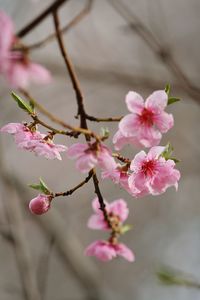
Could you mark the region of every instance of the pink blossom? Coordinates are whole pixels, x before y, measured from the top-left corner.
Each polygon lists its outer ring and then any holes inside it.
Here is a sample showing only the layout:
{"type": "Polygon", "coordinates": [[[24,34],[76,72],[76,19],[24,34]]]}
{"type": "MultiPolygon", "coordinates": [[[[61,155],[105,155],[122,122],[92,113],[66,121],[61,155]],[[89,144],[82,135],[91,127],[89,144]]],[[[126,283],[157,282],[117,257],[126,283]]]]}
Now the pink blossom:
{"type": "MultiPolygon", "coordinates": [[[[126,203],[123,199],[119,199],[109,203],[108,204],[105,200],[104,202],[106,205],[106,210],[108,214],[110,219],[116,222],[121,224],[126,220],[128,216],[129,210],[126,203]]],[[[93,209],[95,213],[89,218],[88,223],[88,227],[92,229],[96,229],[105,230],[109,229],[107,223],[104,219],[104,217],[103,212],[99,209],[100,207],[99,202],[97,197],[93,200],[92,205],[93,209]]]]}
{"type": "Polygon", "coordinates": [[[165,133],[173,126],[174,122],[172,114],[167,114],[164,110],[167,105],[168,99],[167,93],[163,90],[154,91],[147,99],[145,103],[144,100],[140,95],[135,92],[129,92],[126,97],[126,103],[128,108],[131,113],[122,118],[119,124],[119,131],[115,135],[113,139],[116,149],[120,149],[127,143],[133,144],[137,146],[151,147],[159,144],[163,133],[165,133]]]}
{"type": "Polygon", "coordinates": [[[107,261],[112,260],[112,259],[118,257],[116,256],[120,256],[124,258],[130,262],[133,262],[135,259],[133,252],[125,245],[123,243],[113,244],[107,241],[101,240],[99,240],[94,242],[87,247],[85,251],[85,255],[90,256],[96,256],[99,260],[103,261],[107,261]]]}
{"type": "Polygon", "coordinates": [[[36,83],[49,83],[51,79],[51,76],[48,70],[38,64],[33,63],[29,60],[27,51],[17,38],[14,33],[14,26],[11,19],[2,11],[0,11],[0,28],[4,28],[0,32],[0,71],[7,79],[10,85],[14,88],[23,88],[27,87],[30,81],[36,83]]]}
{"type": "Polygon", "coordinates": [[[98,165],[103,169],[110,170],[115,168],[115,161],[110,151],[105,145],[93,143],[94,144],[85,144],[77,143],[69,147],[69,148],[67,152],[69,158],[76,159],[76,167],[80,172],[85,173],[89,172],[92,168],[98,165]]]}
{"type": "Polygon", "coordinates": [[[116,168],[112,170],[106,170],[101,173],[101,174],[102,179],[108,179],[108,178],[112,180],[115,184],[118,184],[129,193],[132,195],[132,192],[130,188],[128,183],[128,179],[130,174],[129,173],[128,167],[125,165],[116,164],[116,168]]]}
{"type": "Polygon", "coordinates": [[[164,193],[168,187],[173,186],[177,189],[178,187],[178,182],[180,178],[180,172],[174,168],[175,164],[173,160],[169,159],[167,161],[164,157],[160,156],[165,149],[165,147],[157,146],[151,148],[147,155],[144,151],[140,151],[131,162],[130,169],[133,173],[129,176],[128,183],[132,193],[134,196],[139,197],[149,194],[156,195],[164,193]]]}
{"type": "Polygon", "coordinates": [[[4,132],[9,133],[13,135],[18,148],[34,152],[35,154],[39,156],[43,156],[48,159],[54,159],[56,158],[60,160],[62,159],[60,153],[66,151],[67,147],[63,145],[55,144],[53,143],[51,139],[46,138],[46,136],[38,131],[34,130],[33,131],[27,126],[23,124],[17,123],[10,123],[0,128],[0,132],[4,132]]]}
{"type": "Polygon", "coordinates": [[[51,141],[47,141],[41,140],[43,141],[37,141],[34,148],[34,153],[39,156],[43,156],[48,159],[53,159],[57,158],[58,160],[62,160],[62,158],[60,154],[60,152],[65,152],[67,149],[67,147],[63,145],[57,144],[55,144],[51,141]]]}
{"type": "Polygon", "coordinates": [[[50,195],[39,194],[36,198],[32,199],[29,204],[29,209],[33,214],[40,215],[45,213],[49,210],[52,198],[50,195]]]}

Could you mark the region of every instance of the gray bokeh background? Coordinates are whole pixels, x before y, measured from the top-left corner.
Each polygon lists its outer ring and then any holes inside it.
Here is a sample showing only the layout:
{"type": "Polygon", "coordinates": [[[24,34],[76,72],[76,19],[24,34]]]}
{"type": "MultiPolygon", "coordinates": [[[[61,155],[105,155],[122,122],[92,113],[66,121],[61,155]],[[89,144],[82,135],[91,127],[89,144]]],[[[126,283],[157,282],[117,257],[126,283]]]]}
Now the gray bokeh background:
{"type": "MultiPolygon", "coordinates": [[[[86,110],[93,116],[118,116],[128,113],[124,101],[125,94],[130,90],[136,90],[145,97],[156,89],[162,89],[167,82],[171,83],[173,95],[181,97],[182,101],[168,108],[174,115],[175,127],[163,137],[162,144],[170,140],[175,149],[175,155],[182,161],[178,166],[182,174],[178,192],[171,188],[163,196],[134,199],[109,181],[99,182],[104,196],[108,201],[123,197],[128,203],[130,210],[129,222],[134,228],[121,239],[135,252],[136,260],[132,265],[120,259],[107,263],[101,263],[93,258],[85,258],[83,254],[84,248],[95,239],[105,237],[104,233],[91,231],[86,226],[87,220],[91,213],[91,201],[94,196],[92,181],[68,198],[59,198],[53,204],[52,211],[57,212],[58,220],[62,221],[62,235],[73,248],[72,252],[79,257],[77,268],[79,273],[79,260],[84,263],[83,270],[87,278],[87,268],[96,280],[99,290],[105,292],[104,299],[164,300],[171,299],[181,300],[200,299],[200,291],[181,287],[167,287],[160,284],[155,275],[157,268],[163,263],[192,274],[200,281],[200,166],[199,131],[200,101],[195,100],[184,91],[182,81],[171,72],[163,61],[159,60],[138,34],[130,29],[125,21],[106,0],[96,0],[89,15],[64,36],[65,43],[78,74],[85,97],[86,110]]],[[[187,1],[183,0],[121,0],[148,28],[165,48],[169,50],[177,63],[193,84],[199,86],[200,63],[199,56],[200,2],[196,0],[187,1]]],[[[32,217],[27,209],[22,208],[22,216],[28,248],[30,252],[35,274],[38,281],[41,273],[47,274],[45,281],[45,300],[89,299],[88,292],[76,275],[71,270],[57,249],[56,238],[42,231],[37,219],[32,217]],[[48,255],[48,271],[43,262],[48,255]]],[[[54,191],[65,191],[77,184],[84,177],[74,169],[74,162],[65,158],[61,161],[48,161],[25,152],[17,150],[11,137],[1,136],[1,155],[7,170],[11,174],[15,174],[24,186],[27,194],[26,205],[35,194],[26,187],[27,183],[37,182],[40,175],[54,191]]],[[[77,110],[74,93],[56,42],[55,40],[44,47],[32,52],[30,57],[46,66],[53,73],[54,81],[49,86],[32,86],[28,89],[34,97],[53,113],[69,123],[78,124],[74,117],[77,110]]],[[[0,238],[0,300],[23,299],[21,283],[16,262],[13,244],[3,234],[0,238]]],[[[16,29],[20,29],[51,2],[46,0],[41,1],[21,0],[0,0],[0,8],[5,10],[15,21],[16,29]]],[[[0,83],[0,126],[10,122],[19,122],[28,120],[27,116],[16,107],[9,94],[10,90],[2,77],[0,83]]],[[[22,40],[29,45],[44,37],[53,30],[53,18],[49,17],[22,40]]],[[[76,13],[83,8],[85,1],[73,0],[63,6],[60,12],[63,25],[70,21],[76,13]]],[[[5,203],[9,197],[2,179],[0,199],[0,223],[2,228],[6,227],[8,222],[5,213],[5,203]]],[[[117,123],[98,124],[90,123],[91,129],[98,131],[102,125],[109,128],[111,138],[117,128],[117,123]]],[[[132,158],[137,150],[127,147],[122,153],[132,158]]],[[[73,141],[62,137],[56,140],[70,145],[73,141]]],[[[42,217],[46,223],[51,222],[51,211],[47,216],[42,217]]]]}

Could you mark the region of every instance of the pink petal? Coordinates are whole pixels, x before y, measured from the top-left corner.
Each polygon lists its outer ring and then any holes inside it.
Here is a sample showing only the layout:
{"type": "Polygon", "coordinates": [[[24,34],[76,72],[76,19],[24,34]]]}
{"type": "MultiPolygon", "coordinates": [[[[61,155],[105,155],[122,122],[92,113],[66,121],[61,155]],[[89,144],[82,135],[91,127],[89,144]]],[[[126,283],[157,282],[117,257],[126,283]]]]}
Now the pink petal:
{"type": "Polygon", "coordinates": [[[145,147],[150,147],[158,145],[162,137],[161,133],[156,129],[153,127],[149,127],[144,125],[140,127],[140,130],[137,137],[140,143],[145,147]]]}
{"type": "Polygon", "coordinates": [[[147,180],[143,172],[140,172],[136,174],[132,174],[128,179],[128,183],[132,193],[136,195],[143,191],[144,190],[146,190],[147,186],[146,187],[147,183],[147,180]]]}
{"type": "Polygon", "coordinates": [[[130,144],[134,146],[138,146],[137,147],[141,146],[141,144],[138,140],[137,137],[127,137],[123,136],[120,130],[118,130],[113,137],[113,143],[116,150],[121,150],[125,145],[130,144]]]}
{"type": "Polygon", "coordinates": [[[10,123],[6,125],[1,128],[0,131],[3,132],[11,134],[16,134],[18,131],[23,130],[24,126],[23,124],[19,123],[10,123]]]}
{"type": "Polygon", "coordinates": [[[135,261],[135,257],[133,253],[125,244],[121,243],[116,245],[116,249],[117,255],[121,256],[127,260],[131,262],[134,262],[135,261]]]}
{"type": "Polygon", "coordinates": [[[99,260],[104,261],[108,261],[110,260],[117,255],[115,250],[108,242],[99,240],[94,242],[87,247],[85,251],[85,255],[90,256],[96,256],[99,260]]]}
{"type": "Polygon", "coordinates": [[[112,212],[112,213],[120,218],[121,222],[123,222],[127,219],[129,212],[129,208],[128,210],[127,204],[123,199],[119,199],[117,200],[116,200],[109,204],[109,211],[112,212]]]}
{"type": "Polygon", "coordinates": [[[167,131],[173,127],[174,123],[173,115],[171,114],[169,114],[163,111],[159,114],[155,116],[154,117],[154,121],[160,131],[163,133],[167,132],[167,131]]]}
{"type": "Polygon", "coordinates": [[[88,149],[89,146],[86,144],[85,144],[78,143],[74,144],[68,148],[67,154],[69,158],[75,159],[79,157],[84,154],[85,150],[88,149]]]}
{"type": "Polygon", "coordinates": [[[168,96],[166,92],[163,90],[159,90],[154,92],[146,99],[145,106],[148,110],[149,109],[155,113],[159,113],[163,111],[167,105],[168,100],[168,96]]]}
{"type": "Polygon", "coordinates": [[[99,230],[103,230],[108,229],[108,227],[104,220],[103,215],[102,216],[98,215],[92,215],[89,219],[87,225],[89,228],[99,230]]]}
{"type": "Polygon", "coordinates": [[[87,154],[83,155],[77,159],[76,163],[76,167],[80,172],[85,173],[89,172],[97,163],[97,159],[95,158],[93,154],[87,154]]]}
{"type": "Polygon", "coordinates": [[[14,27],[13,23],[11,19],[4,11],[0,10],[0,29],[1,27],[0,34],[0,52],[1,54],[4,53],[10,49],[14,38],[14,27]]]}
{"type": "Polygon", "coordinates": [[[141,167],[146,158],[146,153],[144,151],[140,151],[140,152],[136,154],[134,158],[131,162],[130,169],[135,172],[138,172],[136,171],[140,170],[141,167]]]}
{"type": "Polygon", "coordinates": [[[13,88],[25,88],[28,86],[29,80],[29,76],[27,71],[27,67],[24,65],[20,63],[15,63],[13,62],[11,66],[7,72],[6,75],[8,80],[10,84],[13,88]]]}
{"type": "Polygon", "coordinates": [[[122,119],[119,123],[119,128],[121,132],[122,135],[126,137],[132,137],[137,135],[138,130],[140,127],[140,123],[137,115],[135,114],[129,114],[122,118],[122,119]]]}
{"type": "Polygon", "coordinates": [[[128,108],[131,112],[136,114],[140,114],[144,108],[144,100],[138,93],[131,91],[126,95],[126,101],[125,99],[128,108]]]}
{"type": "Polygon", "coordinates": [[[110,171],[114,170],[117,166],[117,164],[114,159],[108,151],[104,149],[104,150],[99,152],[98,157],[98,165],[99,165],[101,169],[106,170],[110,170],[110,171]]]}
{"type": "Polygon", "coordinates": [[[147,155],[147,159],[150,160],[154,159],[158,159],[158,157],[162,154],[165,149],[165,147],[161,146],[154,146],[156,147],[152,147],[149,151],[147,155]]]}
{"type": "Polygon", "coordinates": [[[50,73],[47,69],[40,65],[35,63],[30,63],[28,66],[28,72],[30,79],[31,80],[35,83],[39,83],[43,84],[48,83],[50,82],[52,78],[50,73]]]}

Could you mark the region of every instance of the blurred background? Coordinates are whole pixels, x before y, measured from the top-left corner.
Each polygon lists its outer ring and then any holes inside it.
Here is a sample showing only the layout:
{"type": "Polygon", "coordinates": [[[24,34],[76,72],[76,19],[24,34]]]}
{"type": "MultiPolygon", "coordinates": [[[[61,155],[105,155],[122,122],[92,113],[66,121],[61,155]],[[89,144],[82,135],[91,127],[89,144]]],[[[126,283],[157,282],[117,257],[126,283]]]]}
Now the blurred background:
{"type": "MultiPolygon", "coordinates": [[[[84,18],[64,35],[64,41],[76,69],[85,97],[85,104],[87,112],[92,115],[102,117],[120,116],[127,113],[124,99],[127,92],[133,89],[146,97],[154,90],[163,88],[169,81],[173,95],[180,97],[182,101],[169,107],[168,111],[174,114],[175,127],[163,137],[162,145],[170,141],[175,149],[174,155],[182,161],[178,166],[182,174],[178,192],[171,188],[164,195],[139,199],[134,199],[126,192],[108,181],[101,181],[100,186],[104,196],[109,202],[122,197],[126,200],[130,209],[128,221],[134,228],[121,238],[136,254],[136,262],[128,263],[120,258],[108,263],[100,263],[94,258],[86,258],[83,253],[86,246],[94,240],[107,237],[104,233],[90,230],[85,225],[92,212],[91,201],[94,197],[94,188],[91,181],[71,196],[57,199],[48,214],[39,217],[31,215],[27,207],[29,202],[37,194],[26,185],[36,183],[40,175],[52,190],[57,192],[69,190],[85,177],[74,169],[74,162],[65,158],[61,161],[50,161],[36,157],[31,153],[17,150],[12,138],[1,134],[0,141],[1,168],[0,177],[0,300],[94,300],[130,299],[139,300],[163,300],[174,299],[179,300],[200,299],[200,290],[183,286],[167,286],[159,283],[156,273],[160,266],[166,265],[193,275],[196,281],[200,281],[200,150],[199,146],[200,134],[199,126],[200,112],[200,39],[200,0],[194,0],[96,0],[84,18]]],[[[77,121],[74,117],[77,111],[74,93],[56,41],[52,41],[31,51],[30,55],[33,60],[46,66],[52,73],[54,79],[51,85],[43,86],[32,86],[28,89],[32,96],[52,112],[67,122],[76,125],[77,121]]],[[[40,1],[22,0],[0,0],[0,7],[10,15],[16,24],[16,32],[21,29],[53,1],[47,0],[40,1]]],[[[9,122],[29,121],[27,116],[11,99],[9,87],[1,76],[0,83],[0,127],[9,122]]],[[[28,45],[38,42],[54,31],[52,17],[50,16],[23,38],[23,42],[28,45]]],[[[62,6],[60,10],[61,22],[63,26],[69,22],[89,3],[85,0],[71,0],[62,6]]],[[[107,123],[95,124],[91,122],[88,126],[97,132],[102,127],[109,127],[111,138],[117,129],[117,123],[107,123]]],[[[123,154],[132,158],[138,149],[126,147],[123,154]]],[[[71,145],[72,140],[61,137],[55,140],[71,145]]]]}

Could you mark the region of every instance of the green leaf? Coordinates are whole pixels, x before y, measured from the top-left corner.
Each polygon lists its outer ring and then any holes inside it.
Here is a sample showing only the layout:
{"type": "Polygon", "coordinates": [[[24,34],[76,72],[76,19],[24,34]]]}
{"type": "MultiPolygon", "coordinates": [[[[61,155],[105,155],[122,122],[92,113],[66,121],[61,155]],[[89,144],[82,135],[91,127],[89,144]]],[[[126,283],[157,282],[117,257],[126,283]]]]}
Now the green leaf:
{"type": "Polygon", "coordinates": [[[24,110],[30,114],[32,114],[34,112],[32,107],[30,106],[32,105],[30,105],[19,96],[13,92],[11,94],[13,98],[17,103],[20,108],[24,110]]]}
{"type": "Polygon", "coordinates": [[[103,128],[102,126],[101,130],[101,134],[104,139],[107,139],[109,136],[109,129],[107,128],[103,128]]]}
{"type": "Polygon", "coordinates": [[[165,87],[165,91],[167,94],[169,98],[170,88],[170,84],[167,84],[165,87]]]}
{"type": "Polygon", "coordinates": [[[180,161],[180,160],[173,157],[171,157],[169,158],[175,162],[175,163],[179,163],[180,161]]]}
{"type": "Polygon", "coordinates": [[[50,191],[48,187],[42,179],[40,177],[40,184],[42,189],[45,194],[49,194],[50,192],[50,191]]]}
{"type": "Polygon", "coordinates": [[[48,195],[52,193],[51,192],[43,180],[40,178],[40,183],[38,184],[31,184],[28,186],[43,193],[44,194],[48,195]]]}
{"type": "Polygon", "coordinates": [[[167,105],[173,104],[174,103],[180,101],[180,98],[174,97],[170,97],[169,96],[167,105]]]}
{"type": "Polygon", "coordinates": [[[164,157],[166,160],[170,158],[172,153],[173,153],[173,148],[171,144],[169,143],[168,143],[165,148],[165,149],[161,154],[160,156],[164,157]]]}
{"type": "Polygon", "coordinates": [[[34,100],[30,100],[29,103],[29,104],[32,109],[34,113],[35,110],[35,105],[34,100]]]}
{"type": "Polygon", "coordinates": [[[120,233],[123,234],[124,234],[128,231],[132,229],[132,225],[127,224],[123,226],[122,226],[120,230],[120,233]]]}

